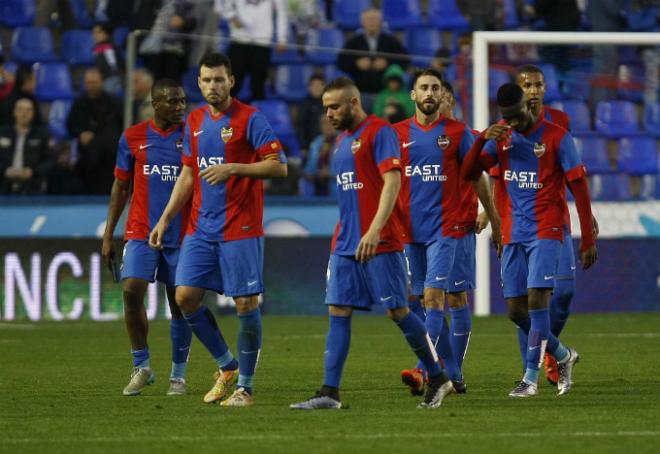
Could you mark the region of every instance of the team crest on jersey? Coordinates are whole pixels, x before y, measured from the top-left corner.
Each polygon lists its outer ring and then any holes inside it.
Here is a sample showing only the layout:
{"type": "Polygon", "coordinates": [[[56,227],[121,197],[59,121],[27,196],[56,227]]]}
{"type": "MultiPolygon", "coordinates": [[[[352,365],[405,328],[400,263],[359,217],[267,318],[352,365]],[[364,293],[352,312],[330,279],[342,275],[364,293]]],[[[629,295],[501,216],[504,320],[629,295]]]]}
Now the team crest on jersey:
{"type": "Polygon", "coordinates": [[[353,154],[357,153],[361,146],[361,142],[360,139],[354,139],[351,145],[351,150],[353,154]]]}
{"type": "Polygon", "coordinates": [[[230,140],[231,140],[233,133],[233,128],[224,128],[224,126],[221,130],[221,137],[224,143],[226,143],[230,140]]]}
{"type": "Polygon", "coordinates": [[[182,139],[178,139],[176,142],[176,146],[177,150],[181,151],[183,148],[183,141],[182,139]]]}
{"type": "Polygon", "coordinates": [[[535,142],[533,151],[537,158],[539,158],[545,153],[546,149],[546,144],[540,143],[536,143],[535,142]]]}
{"type": "Polygon", "coordinates": [[[444,150],[445,149],[450,145],[450,141],[451,142],[449,137],[445,135],[441,135],[440,137],[439,135],[437,142],[439,147],[444,150]]]}

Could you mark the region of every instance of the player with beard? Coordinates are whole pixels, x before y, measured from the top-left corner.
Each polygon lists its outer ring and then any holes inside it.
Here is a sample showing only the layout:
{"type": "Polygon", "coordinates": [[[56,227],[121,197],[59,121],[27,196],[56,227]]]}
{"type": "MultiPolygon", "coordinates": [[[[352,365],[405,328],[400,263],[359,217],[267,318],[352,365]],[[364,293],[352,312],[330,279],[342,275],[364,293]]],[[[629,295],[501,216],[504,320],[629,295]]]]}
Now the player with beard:
{"type": "Polygon", "coordinates": [[[191,112],[185,126],[182,161],[184,165],[169,202],[150,237],[150,246],[161,248],[163,235],[173,217],[192,196],[191,216],[183,243],[176,276],[176,301],[195,334],[211,354],[218,366],[215,385],[204,397],[204,402],[210,403],[222,400],[235,384],[237,388],[232,395],[221,402],[222,406],[243,407],[253,405],[253,381],[262,341],[262,325],[257,295],[263,292],[263,185],[261,179],[287,176],[287,167],[283,149],[263,114],[231,97],[229,92],[234,84],[230,60],[222,54],[211,53],[200,60],[198,84],[207,104],[191,112]],[[239,362],[234,358],[227,346],[212,313],[202,302],[206,288],[234,298],[239,320],[238,348],[239,362]]]}
{"type": "MultiPolygon", "coordinates": [[[[500,239],[500,225],[486,176],[473,183],[467,182],[460,177],[461,162],[474,142],[474,134],[467,125],[451,118],[451,109],[445,91],[441,74],[432,68],[416,73],[410,98],[417,104],[415,116],[395,125],[402,151],[403,173],[402,188],[399,198],[403,210],[405,250],[411,273],[411,293],[422,299],[426,312],[425,325],[457,393],[464,393],[466,389],[462,374],[462,366],[471,330],[471,320],[467,297],[467,289],[474,288],[475,248],[475,230],[484,228],[477,223],[477,194],[492,222],[495,242],[500,239]],[[451,311],[451,328],[447,328],[444,316],[445,296],[451,311]]],[[[417,368],[402,370],[401,377],[413,394],[422,394],[424,385],[424,370],[419,363],[417,368]]]]}
{"type": "Polygon", "coordinates": [[[407,306],[407,281],[399,210],[395,208],[401,183],[401,164],[399,146],[396,133],[386,121],[365,113],[361,104],[359,91],[350,79],[341,77],[326,86],[322,99],[327,117],[335,129],[343,131],[337,140],[331,163],[336,178],[340,217],[332,243],[332,250],[328,266],[326,303],[329,307],[330,325],[326,342],[324,383],[316,395],[305,401],[290,405],[293,410],[340,409],[339,387],[350,344],[352,315],[354,310],[369,310],[374,303],[383,305],[389,318],[395,322],[406,338],[411,348],[426,367],[429,377],[428,390],[420,408],[438,408],[445,396],[453,390],[452,384],[442,369],[423,323],[407,306]]]}

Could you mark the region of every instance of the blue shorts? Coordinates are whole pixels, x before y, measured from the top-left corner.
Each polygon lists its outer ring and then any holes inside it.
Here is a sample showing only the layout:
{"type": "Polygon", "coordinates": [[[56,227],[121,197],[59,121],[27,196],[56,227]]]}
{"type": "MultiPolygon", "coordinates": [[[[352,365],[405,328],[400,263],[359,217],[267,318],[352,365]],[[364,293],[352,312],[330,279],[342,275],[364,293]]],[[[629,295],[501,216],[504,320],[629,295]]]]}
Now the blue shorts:
{"type": "Polygon", "coordinates": [[[325,302],[327,305],[348,306],[361,310],[370,310],[373,304],[380,303],[387,309],[394,309],[408,306],[407,295],[407,278],[404,255],[400,252],[391,252],[377,255],[366,263],[360,263],[352,256],[344,256],[331,254],[328,265],[327,276],[327,290],[325,302]]]}
{"type": "Polygon", "coordinates": [[[561,242],[557,240],[542,239],[504,245],[501,272],[505,299],[527,295],[529,288],[553,288],[558,264],[561,242]]]}
{"type": "Polygon", "coordinates": [[[561,246],[559,257],[558,269],[556,275],[556,279],[575,279],[576,275],[576,264],[575,255],[572,238],[568,229],[565,229],[565,233],[564,240],[561,246]]]}
{"type": "Polygon", "coordinates": [[[263,293],[264,289],[263,280],[263,237],[259,237],[230,241],[209,241],[199,238],[196,234],[185,236],[182,246],[176,277],[176,286],[187,286],[212,290],[230,297],[244,296],[263,293]]]}
{"type": "Polygon", "coordinates": [[[411,275],[411,294],[421,296],[424,292],[424,288],[438,288],[447,290],[449,279],[453,266],[455,253],[459,240],[449,237],[423,243],[410,243],[405,245],[405,251],[411,275]]]}
{"type": "Polygon", "coordinates": [[[447,288],[447,292],[452,293],[457,293],[476,288],[476,234],[471,232],[459,239],[455,252],[453,267],[450,273],[447,288]]]}
{"type": "Polygon", "coordinates": [[[149,282],[153,282],[157,280],[169,287],[174,287],[177,265],[180,249],[178,248],[165,248],[161,250],[152,249],[146,240],[128,240],[125,245],[123,251],[123,260],[121,268],[121,279],[132,278],[144,279],[149,282]]]}

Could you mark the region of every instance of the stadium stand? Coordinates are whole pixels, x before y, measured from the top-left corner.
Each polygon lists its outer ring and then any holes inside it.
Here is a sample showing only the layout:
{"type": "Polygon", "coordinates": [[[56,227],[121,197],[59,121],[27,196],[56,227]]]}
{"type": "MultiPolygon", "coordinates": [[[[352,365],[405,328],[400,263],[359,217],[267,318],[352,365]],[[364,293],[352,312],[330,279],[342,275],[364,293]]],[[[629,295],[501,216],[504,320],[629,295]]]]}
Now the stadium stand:
{"type": "Polygon", "coordinates": [[[635,135],[639,133],[639,125],[636,108],[632,102],[623,100],[606,100],[599,103],[596,109],[595,126],[597,131],[604,136],[608,138],[619,138],[625,136],[635,135]]]}
{"type": "Polygon", "coordinates": [[[390,29],[396,31],[421,26],[424,22],[421,12],[420,0],[381,0],[381,8],[383,15],[384,21],[388,24],[390,29]]]}
{"type": "Polygon", "coordinates": [[[36,67],[36,85],[35,94],[40,101],[52,101],[60,99],[70,100],[74,97],[74,93],[72,80],[69,68],[66,63],[51,62],[49,63],[39,63],[36,67]]]}
{"type": "Polygon", "coordinates": [[[29,26],[33,24],[36,13],[36,0],[0,0],[0,24],[10,28],[29,26]]]}
{"type": "Polygon", "coordinates": [[[51,103],[49,111],[48,124],[48,128],[49,132],[53,138],[62,140],[71,138],[66,126],[66,122],[70,111],[72,102],[68,100],[56,100],[51,103]]]}
{"type": "Polygon", "coordinates": [[[85,66],[94,65],[94,60],[93,52],[94,42],[92,32],[88,30],[70,30],[63,33],[60,50],[62,59],[71,65],[85,66]]]}
{"type": "Polygon", "coordinates": [[[18,27],[14,29],[11,45],[11,58],[20,63],[50,62],[57,60],[57,56],[55,55],[51,31],[45,27],[29,27],[18,27]]]}
{"type": "Polygon", "coordinates": [[[348,30],[355,30],[360,28],[360,16],[363,11],[373,6],[371,0],[352,0],[348,1],[333,1],[332,8],[333,19],[341,29],[348,30]]]}

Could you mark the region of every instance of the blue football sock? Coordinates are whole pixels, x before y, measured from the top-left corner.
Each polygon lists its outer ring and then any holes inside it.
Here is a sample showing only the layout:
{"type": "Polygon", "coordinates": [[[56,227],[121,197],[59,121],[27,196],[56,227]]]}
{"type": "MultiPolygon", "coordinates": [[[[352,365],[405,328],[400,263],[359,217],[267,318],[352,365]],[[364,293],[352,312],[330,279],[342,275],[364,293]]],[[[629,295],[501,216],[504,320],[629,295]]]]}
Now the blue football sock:
{"type": "Polygon", "coordinates": [[[259,307],[248,313],[238,315],[239,323],[239,330],[237,347],[239,351],[239,375],[237,387],[242,387],[250,394],[252,394],[253,379],[257,364],[262,343],[262,323],[260,313],[259,307]]]}
{"type": "Polygon", "coordinates": [[[338,389],[340,384],[344,366],[348,355],[350,345],[351,333],[351,317],[345,317],[330,315],[329,320],[329,328],[327,336],[324,363],[324,385],[338,389]]]}
{"type": "Polygon", "coordinates": [[[193,312],[188,314],[183,314],[192,330],[213,357],[218,365],[220,369],[234,370],[238,367],[238,363],[230,352],[217,324],[214,316],[205,305],[193,312]]]}
{"type": "Polygon", "coordinates": [[[420,320],[425,321],[426,317],[426,314],[425,309],[420,299],[416,297],[414,301],[410,302],[409,303],[409,307],[410,311],[416,314],[420,320]]]}
{"type": "Polygon", "coordinates": [[[178,320],[173,318],[170,322],[170,333],[172,348],[172,368],[170,378],[184,378],[187,364],[192,336],[192,330],[185,319],[178,320]]]}
{"type": "Polygon", "coordinates": [[[551,331],[554,336],[559,337],[566,323],[570,313],[570,304],[575,292],[575,279],[560,279],[555,280],[555,284],[550,305],[550,313],[551,331]]]}
{"type": "Polygon", "coordinates": [[[535,310],[528,310],[531,321],[531,327],[528,336],[527,359],[526,370],[524,378],[524,382],[536,384],[538,379],[539,370],[543,359],[546,346],[548,342],[550,320],[549,319],[549,313],[548,309],[539,309],[535,310]]]}
{"type": "Polygon", "coordinates": [[[527,352],[528,334],[531,326],[531,322],[528,316],[526,319],[520,320],[515,321],[517,329],[516,328],[519,347],[519,349],[522,361],[522,367],[523,373],[526,369],[527,357],[527,352]]]}
{"type": "MultiPolygon", "coordinates": [[[[423,322],[413,313],[411,311],[407,316],[396,323],[403,333],[408,343],[413,351],[424,365],[424,366],[430,378],[438,375],[443,371],[440,367],[436,353],[423,322]]],[[[427,322],[429,315],[427,312],[427,322]]]]}
{"type": "Polygon", "coordinates": [[[132,350],[133,362],[133,367],[144,368],[150,368],[150,358],[148,346],[145,346],[145,348],[140,350],[132,350]]]}
{"type": "Polygon", "coordinates": [[[453,380],[461,380],[462,376],[461,371],[457,364],[454,352],[451,343],[449,329],[446,322],[443,311],[438,309],[430,308],[427,312],[427,317],[425,325],[432,343],[435,347],[435,350],[440,358],[441,358],[449,378],[453,380]]]}
{"type": "Polygon", "coordinates": [[[468,305],[466,305],[456,309],[450,309],[451,317],[451,342],[456,361],[457,367],[462,368],[463,361],[468,347],[472,326],[470,309],[468,305]]]}

